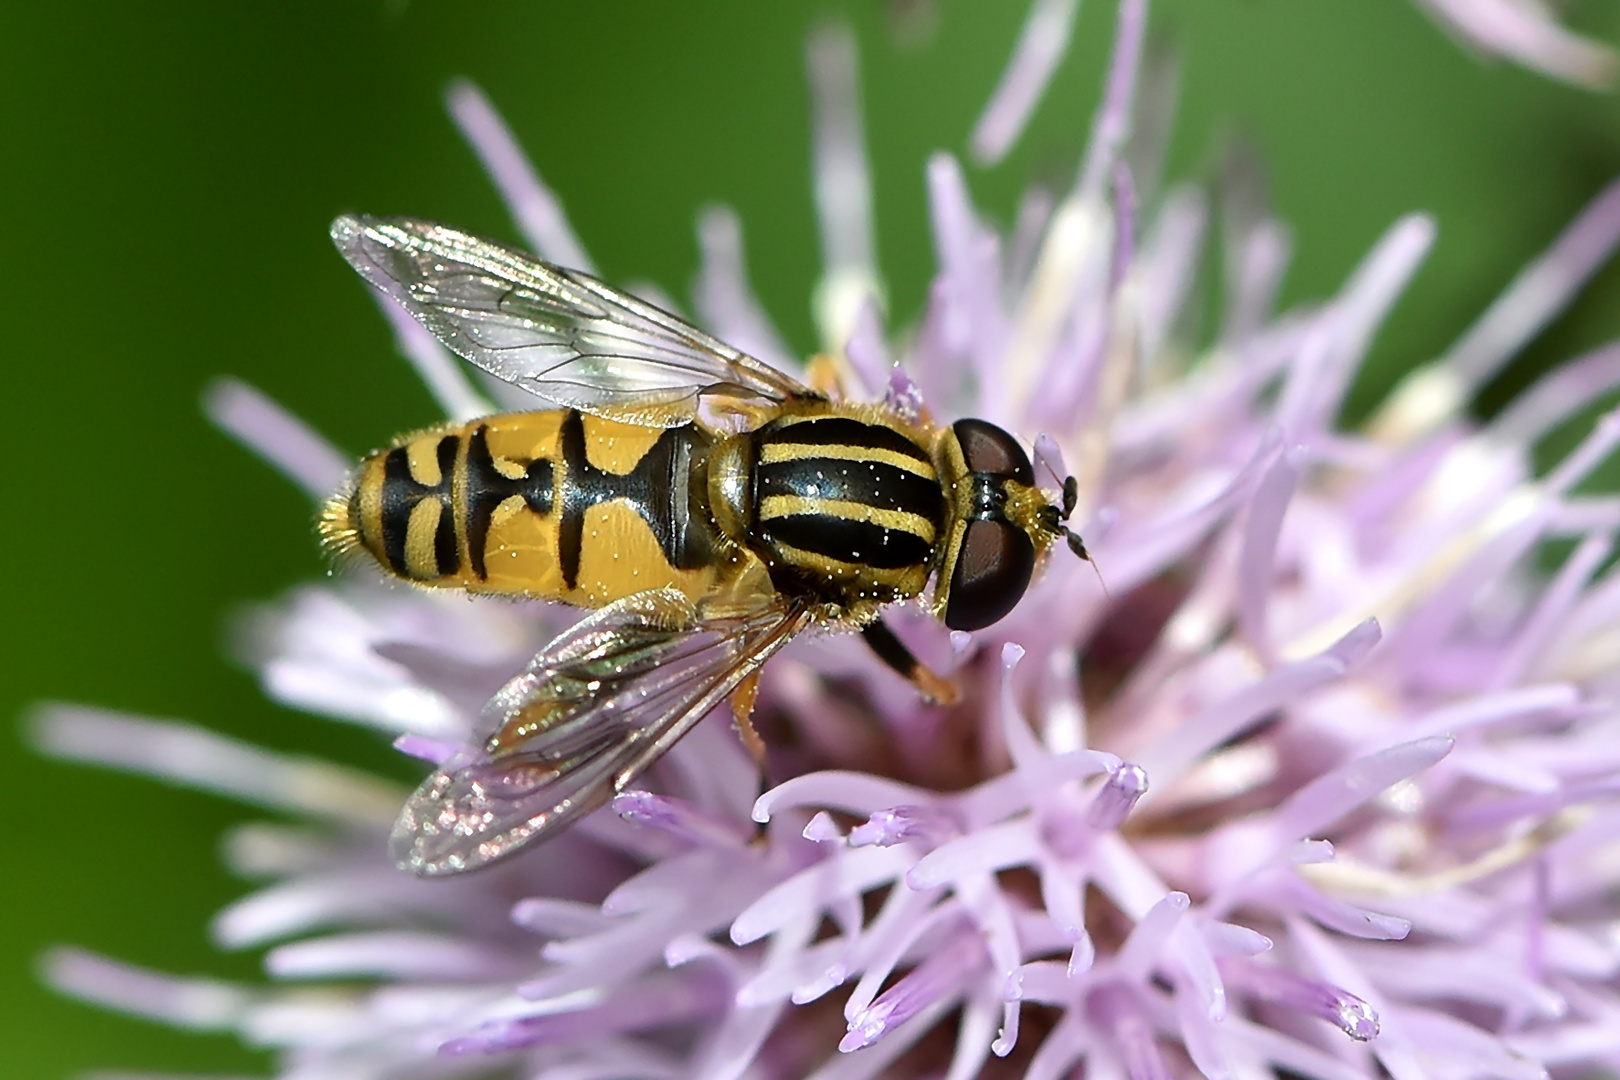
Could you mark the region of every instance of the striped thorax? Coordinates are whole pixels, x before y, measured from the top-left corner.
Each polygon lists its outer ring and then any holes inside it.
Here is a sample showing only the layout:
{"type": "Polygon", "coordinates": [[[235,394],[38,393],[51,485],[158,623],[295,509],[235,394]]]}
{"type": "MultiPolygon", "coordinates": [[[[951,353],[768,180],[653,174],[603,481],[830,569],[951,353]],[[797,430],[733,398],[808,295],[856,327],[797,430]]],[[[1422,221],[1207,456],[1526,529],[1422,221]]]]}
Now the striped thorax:
{"type": "Polygon", "coordinates": [[[933,565],[935,548],[946,506],[926,435],[852,409],[838,412],[780,417],[748,436],[754,453],[752,493],[752,543],[783,587],[801,589],[853,610],[920,594],[933,565]]]}

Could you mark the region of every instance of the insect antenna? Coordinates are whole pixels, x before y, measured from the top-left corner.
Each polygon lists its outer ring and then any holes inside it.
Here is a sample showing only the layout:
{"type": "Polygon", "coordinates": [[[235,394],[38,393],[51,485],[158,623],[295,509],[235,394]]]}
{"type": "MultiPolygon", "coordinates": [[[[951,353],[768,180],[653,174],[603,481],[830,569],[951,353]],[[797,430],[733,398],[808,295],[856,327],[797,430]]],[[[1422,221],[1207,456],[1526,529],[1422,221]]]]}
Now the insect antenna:
{"type": "Polygon", "coordinates": [[[1092,567],[1107,599],[1113,599],[1096,561],[1087,549],[1080,535],[1065,526],[1060,526],[1059,532],[1065,539],[1070,550],[1079,558],[1089,563],[1092,567]]]}
{"type": "Polygon", "coordinates": [[[1111,594],[1096,562],[1087,549],[1079,533],[1072,530],[1065,524],[1073,513],[1078,503],[1078,484],[1075,477],[1071,476],[1064,480],[1062,488],[1062,503],[1059,515],[1058,533],[1065,538],[1068,547],[1075,556],[1091,564],[1106,597],[1111,600],[1111,594]]]}

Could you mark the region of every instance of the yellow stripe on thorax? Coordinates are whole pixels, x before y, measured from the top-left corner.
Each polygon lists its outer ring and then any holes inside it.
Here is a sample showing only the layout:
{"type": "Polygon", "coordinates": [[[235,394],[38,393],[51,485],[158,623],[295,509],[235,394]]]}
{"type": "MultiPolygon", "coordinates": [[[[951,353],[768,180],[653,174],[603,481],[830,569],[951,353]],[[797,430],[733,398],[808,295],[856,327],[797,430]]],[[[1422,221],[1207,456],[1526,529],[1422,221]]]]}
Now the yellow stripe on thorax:
{"type": "Polygon", "coordinates": [[[894,599],[918,595],[926,583],[930,568],[921,565],[887,568],[874,567],[864,563],[841,560],[779,542],[777,549],[783,560],[796,567],[835,580],[855,583],[869,591],[868,599],[881,603],[894,599]]]}
{"type": "Polygon", "coordinates": [[[935,535],[934,523],[919,515],[850,501],[783,495],[772,495],[760,502],[759,521],[766,522],[774,518],[802,515],[821,515],[865,522],[898,531],[913,533],[931,544],[935,535]]]}
{"type": "Polygon", "coordinates": [[[859,462],[882,462],[931,480],[936,479],[936,472],[929,462],[890,450],[851,445],[773,442],[762,445],[759,461],[763,464],[812,459],[828,459],[859,462]]]}

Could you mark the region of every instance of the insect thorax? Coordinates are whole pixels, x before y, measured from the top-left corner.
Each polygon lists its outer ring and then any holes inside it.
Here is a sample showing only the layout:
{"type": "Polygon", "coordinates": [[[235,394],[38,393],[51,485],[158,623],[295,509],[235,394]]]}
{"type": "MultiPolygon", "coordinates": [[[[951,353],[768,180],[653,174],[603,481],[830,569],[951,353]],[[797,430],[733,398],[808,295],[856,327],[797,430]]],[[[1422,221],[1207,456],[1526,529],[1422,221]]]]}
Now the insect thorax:
{"type": "Polygon", "coordinates": [[[945,510],[939,479],[928,450],[904,430],[865,410],[839,410],[829,413],[781,416],[747,436],[752,462],[749,544],[764,560],[778,588],[852,612],[872,611],[878,605],[918,594],[926,584],[945,510]]]}

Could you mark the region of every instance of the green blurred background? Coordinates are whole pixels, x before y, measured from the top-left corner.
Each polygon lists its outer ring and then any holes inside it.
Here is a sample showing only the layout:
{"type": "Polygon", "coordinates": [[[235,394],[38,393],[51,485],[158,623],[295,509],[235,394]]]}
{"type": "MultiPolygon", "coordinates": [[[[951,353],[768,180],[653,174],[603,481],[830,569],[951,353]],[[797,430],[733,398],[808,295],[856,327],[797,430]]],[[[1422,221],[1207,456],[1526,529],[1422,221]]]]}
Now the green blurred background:
{"type": "MultiPolygon", "coordinates": [[[[468,75],[502,108],[608,279],[650,278],[682,298],[695,270],[694,213],[708,201],[730,202],[742,214],[754,284],[795,347],[813,346],[808,300],[819,262],[810,199],[803,39],[819,17],[842,16],[858,30],[880,254],[898,320],[914,315],[932,265],[921,168],[933,149],[959,152],[1010,51],[1027,5],[1019,0],[945,0],[933,34],[897,33],[893,9],[873,0],[493,4],[484,2],[113,3],[67,0],[0,11],[0,304],[13,462],[3,470],[6,596],[0,709],[9,757],[0,950],[0,1075],[54,1077],[103,1067],[254,1074],[268,1059],[224,1037],[176,1033],[56,998],[36,983],[39,950],[69,942],[172,971],[255,978],[257,956],[216,954],[205,934],[210,915],[245,889],[217,866],[218,836],[249,812],[210,797],[33,757],[12,721],[35,699],[68,699],[202,722],[273,747],[313,751],[409,777],[376,735],[273,707],[226,657],[224,623],[232,610],[323,572],[302,496],[201,419],[198,391],[221,372],[247,378],[356,453],[436,418],[373,306],[326,240],[327,221],[344,209],[429,216],[515,242],[513,225],[441,109],[447,81],[468,75]]],[[[1620,166],[1620,102],[1470,56],[1403,0],[1165,0],[1153,8],[1154,32],[1180,49],[1185,77],[1169,176],[1210,179],[1235,135],[1258,145],[1297,248],[1284,299],[1325,296],[1399,213],[1424,208],[1439,218],[1439,245],[1375,346],[1375,365],[1357,393],[1362,408],[1391,373],[1440,351],[1620,166]]],[[[1112,3],[1086,0],[1074,47],[1028,134],[1005,165],[967,173],[982,207],[1005,222],[1024,183],[1072,170],[1094,106],[1113,19],[1112,3]]],[[[1487,409],[1537,370],[1620,332],[1620,273],[1608,270],[1487,397],[1487,409]]],[[[1620,42],[1616,4],[1572,5],[1574,25],[1620,42]]]]}

